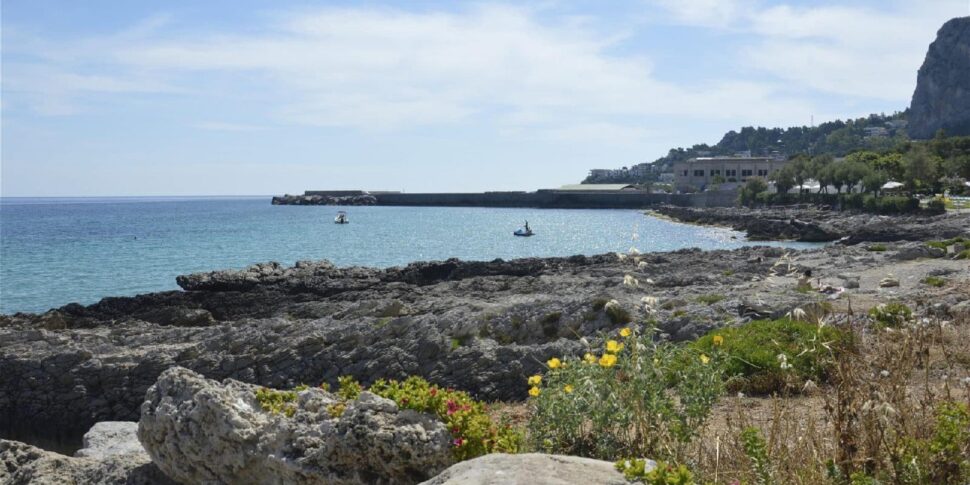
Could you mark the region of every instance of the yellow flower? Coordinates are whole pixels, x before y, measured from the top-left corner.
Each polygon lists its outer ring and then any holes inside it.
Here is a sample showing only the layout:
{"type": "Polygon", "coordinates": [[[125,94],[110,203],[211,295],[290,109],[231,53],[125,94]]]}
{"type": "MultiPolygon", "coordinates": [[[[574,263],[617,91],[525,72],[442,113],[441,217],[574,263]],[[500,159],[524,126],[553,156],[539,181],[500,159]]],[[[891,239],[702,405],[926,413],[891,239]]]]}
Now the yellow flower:
{"type": "Polygon", "coordinates": [[[632,333],[631,329],[629,328],[624,328],[619,331],[619,335],[622,337],[629,337],[632,333]]]}
{"type": "Polygon", "coordinates": [[[723,342],[724,338],[720,335],[715,335],[712,340],[713,340],[713,345],[715,346],[719,346],[723,344],[723,342]]]}
{"type": "Polygon", "coordinates": [[[529,390],[529,395],[532,397],[537,397],[539,396],[541,391],[538,387],[531,387],[529,390]]]}
{"type": "Polygon", "coordinates": [[[604,354],[599,360],[599,365],[606,368],[611,367],[616,363],[617,357],[612,354],[604,354]]]}
{"type": "Polygon", "coordinates": [[[707,355],[703,354],[701,354],[700,357],[701,362],[706,365],[707,364],[709,363],[710,359],[707,355]]]}
{"type": "Polygon", "coordinates": [[[586,353],[584,356],[584,361],[591,364],[596,363],[597,359],[594,355],[590,353],[586,353]]]}
{"type": "Polygon", "coordinates": [[[534,375],[530,377],[529,376],[528,383],[530,386],[537,386],[541,384],[542,379],[541,375],[534,375]]]}
{"type": "Polygon", "coordinates": [[[557,358],[553,358],[549,360],[548,359],[547,364],[550,369],[555,369],[559,368],[562,364],[562,362],[557,358]]]}
{"type": "Polygon", "coordinates": [[[572,385],[570,385],[568,384],[564,386],[564,392],[568,394],[568,393],[572,393],[574,389],[572,385]]]}
{"type": "Polygon", "coordinates": [[[614,340],[609,340],[606,344],[606,348],[607,352],[616,353],[622,350],[623,345],[614,340]]]}

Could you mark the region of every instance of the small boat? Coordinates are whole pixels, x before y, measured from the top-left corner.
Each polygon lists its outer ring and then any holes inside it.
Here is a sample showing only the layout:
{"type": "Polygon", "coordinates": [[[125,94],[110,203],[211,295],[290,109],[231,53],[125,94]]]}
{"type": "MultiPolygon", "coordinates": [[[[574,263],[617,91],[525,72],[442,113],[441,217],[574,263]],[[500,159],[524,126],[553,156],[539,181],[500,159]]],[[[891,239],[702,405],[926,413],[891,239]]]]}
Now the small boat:
{"type": "Polygon", "coordinates": [[[528,237],[534,236],[534,232],[530,229],[529,229],[520,228],[513,232],[514,237],[515,236],[528,237]]]}
{"type": "Polygon", "coordinates": [[[336,216],[334,220],[335,225],[336,224],[348,224],[349,220],[345,211],[339,211],[336,216]]]}

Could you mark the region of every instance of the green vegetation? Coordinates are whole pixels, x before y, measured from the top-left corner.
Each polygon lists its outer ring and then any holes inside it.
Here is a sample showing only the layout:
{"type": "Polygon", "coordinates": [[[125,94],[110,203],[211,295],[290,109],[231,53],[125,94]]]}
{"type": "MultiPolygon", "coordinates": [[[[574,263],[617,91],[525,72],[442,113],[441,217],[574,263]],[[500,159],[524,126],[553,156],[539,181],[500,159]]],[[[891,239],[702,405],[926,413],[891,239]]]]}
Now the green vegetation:
{"type": "Polygon", "coordinates": [[[892,302],[878,305],[870,309],[868,313],[869,317],[885,327],[896,327],[901,325],[908,321],[912,318],[912,311],[907,305],[897,302],[892,302]]]}
{"type": "Polygon", "coordinates": [[[721,301],[725,299],[725,296],[720,294],[709,294],[705,295],[697,296],[697,301],[708,305],[712,305],[721,301]]]}
{"type": "Polygon", "coordinates": [[[866,250],[872,252],[884,252],[888,249],[887,248],[884,244],[874,244],[866,247],[866,250]]]}
{"type": "Polygon", "coordinates": [[[668,464],[661,461],[657,461],[657,467],[650,471],[646,471],[646,461],[641,459],[632,458],[625,460],[620,460],[615,463],[615,468],[623,474],[627,480],[633,481],[647,485],[694,485],[693,475],[687,467],[683,464],[677,465],[668,464]]]}
{"type": "Polygon", "coordinates": [[[755,321],[742,326],[713,331],[694,342],[693,347],[702,352],[713,352],[717,346],[724,357],[725,375],[729,377],[729,389],[759,394],[778,392],[809,379],[819,383],[828,379],[835,356],[849,342],[844,333],[833,327],[786,319],[755,321]]]}
{"type": "Polygon", "coordinates": [[[942,278],[935,276],[928,276],[922,280],[922,283],[931,286],[939,288],[945,286],[946,280],[942,278]]]}
{"type": "Polygon", "coordinates": [[[937,241],[930,241],[926,243],[928,246],[945,250],[950,246],[957,244],[961,244],[965,245],[970,246],[970,240],[960,237],[950,239],[937,241]]]}
{"type": "Polygon", "coordinates": [[[601,354],[587,353],[582,360],[552,359],[548,362],[549,372],[529,378],[529,393],[534,411],[528,423],[529,439],[535,448],[548,453],[578,455],[610,460],[646,456],[678,461],[696,437],[723,388],[720,361],[717,352],[703,353],[691,347],[654,342],[651,335],[637,335],[629,329],[622,329],[618,340],[608,340],[601,354]]]}
{"type": "Polygon", "coordinates": [[[493,452],[514,453],[519,451],[524,437],[508,423],[495,424],[489,416],[485,404],[474,400],[465,392],[448,389],[442,389],[432,385],[420,377],[413,376],[401,382],[394,380],[377,380],[368,390],[373,393],[394,401],[399,407],[433,415],[442,421],[452,434],[452,451],[457,460],[465,460],[493,452]]]}
{"type": "Polygon", "coordinates": [[[751,464],[752,473],[756,478],[755,483],[759,485],[769,485],[773,483],[771,471],[771,466],[767,450],[767,444],[758,429],[754,427],[747,427],[741,433],[741,440],[744,451],[751,464]]]}
{"type": "Polygon", "coordinates": [[[288,391],[284,391],[261,387],[256,390],[256,399],[263,410],[271,413],[284,415],[287,417],[291,417],[295,414],[298,395],[298,391],[294,390],[288,391]]]}

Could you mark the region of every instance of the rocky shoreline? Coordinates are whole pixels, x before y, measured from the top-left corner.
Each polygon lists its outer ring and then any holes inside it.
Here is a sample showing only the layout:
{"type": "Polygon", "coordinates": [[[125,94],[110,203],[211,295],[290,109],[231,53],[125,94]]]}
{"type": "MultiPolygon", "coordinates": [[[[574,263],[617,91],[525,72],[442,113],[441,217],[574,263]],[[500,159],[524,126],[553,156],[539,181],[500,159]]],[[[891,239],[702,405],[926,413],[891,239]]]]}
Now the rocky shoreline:
{"type": "Polygon", "coordinates": [[[311,205],[368,206],[377,204],[377,199],[372,195],[365,194],[359,195],[338,196],[320,195],[293,195],[288,194],[281,196],[273,196],[271,200],[271,205],[311,205]]]}
{"type": "Polygon", "coordinates": [[[905,215],[889,216],[850,212],[842,212],[810,206],[796,206],[754,209],[729,207],[706,208],[676,207],[667,205],[652,210],[657,214],[680,222],[729,227],[746,233],[750,240],[790,240],[804,242],[827,242],[838,241],[849,245],[865,242],[920,241],[931,239],[945,239],[960,236],[970,230],[970,214],[950,213],[939,215],[905,215]]]}
{"type": "MultiPolygon", "coordinates": [[[[876,229],[872,241],[896,240],[876,250],[865,244],[840,244],[799,251],[766,246],[705,252],[693,248],[666,253],[620,254],[482,262],[450,260],[383,269],[335,266],[327,262],[300,262],[290,268],[271,262],[244,269],[179,276],[181,290],[107,299],[90,306],[72,304],[43,314],[0,315],[0,436],[32,442],[75,442],[95,424],[104,421],[136,421],[144,417],[146,395],[168,369],[182,368],[204,378],[289,389],[300,384],[336,383],[337,376],[351,375],[366,384],[378,379],[419,375],[440,386],[470,391],[478,399],[511,401],[525,398],[524,378],[542,369],[542,362],[553,356],[580,356],[605,333],[632,323],[655,320],[663,339],[691,340],[713,329],[757,319],[779,317],[797,308],[824,308],[820,301],[861,310],[892,298],[916,302],[918,315],[970,315],[970,270],[965,260],[953,259],[952,251],[930,247],[920,241],[967,234],[966,216],[913,219],[842,219],[818,213],[747,213],[747,219],[781,221],[807,221],[835,239],[856,242],[862,235],[853,224],[876,229]],[[834,295],[797,287],[806,270],[812,273],[812,286],[837,288],[834,295]],[[929,275],[955,282],[940,289],[922,283],[929,275]],[[658,298],[656,304],[644,305],[643,297],[658,298]]],[[[743,223],[743,211],[663,209],[665,216],[709,223],[743,223]]],[[[0,455],[22,449],[5,441],[0,455]]]]}

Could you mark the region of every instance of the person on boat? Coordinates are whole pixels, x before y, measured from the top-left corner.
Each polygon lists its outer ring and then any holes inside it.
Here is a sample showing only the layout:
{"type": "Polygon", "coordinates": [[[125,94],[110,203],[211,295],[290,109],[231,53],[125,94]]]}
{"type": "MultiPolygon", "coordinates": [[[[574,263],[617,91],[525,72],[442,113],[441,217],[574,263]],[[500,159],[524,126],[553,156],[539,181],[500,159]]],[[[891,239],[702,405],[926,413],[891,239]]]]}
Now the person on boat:
{"type": "Polygon", "coordinates": [[[531,230],[529,226],[528,222],[526,219],[524,226],[525,232],[527,233],[531,232],[531,230]]]}

